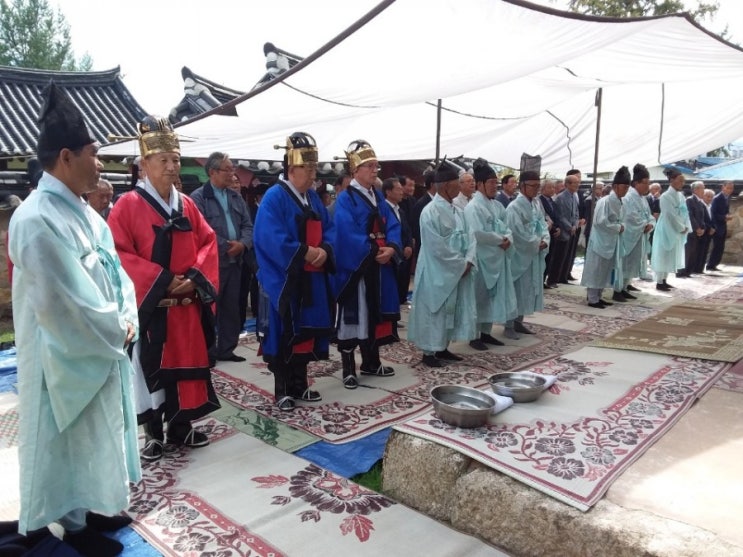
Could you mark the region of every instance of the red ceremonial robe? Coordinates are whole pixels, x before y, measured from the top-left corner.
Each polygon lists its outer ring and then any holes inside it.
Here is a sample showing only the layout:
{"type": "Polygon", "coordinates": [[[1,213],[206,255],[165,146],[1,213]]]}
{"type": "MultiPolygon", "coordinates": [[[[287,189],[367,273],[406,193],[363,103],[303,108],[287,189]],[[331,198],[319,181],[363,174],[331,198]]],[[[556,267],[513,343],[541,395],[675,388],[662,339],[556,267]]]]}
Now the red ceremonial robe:
{"type": "MultiPolygon", "coordinates": [[[[180,421],[197,419],[220,407],[212,385],[207,348],[214,340],[214,318],[211,306],[218,293],[218,255],[216,235],[190,198],[180,194],[180,208],[171,215],[144,189],[139,187],[122,196],[114,206],[108,220],[122,265],[135,284],[140,326],[140,360],[149,392],[165,389],[165,420],[170,421],[175,417],[180,421]],[[175,275],[184,275],[196,284],[196,293],[191,304],[166,307],[157,306],[160,301],[169,297],[166,290],[175,275]]],[[[150,418],[142,413],[138,419],[142,424],[150,418]]]]}

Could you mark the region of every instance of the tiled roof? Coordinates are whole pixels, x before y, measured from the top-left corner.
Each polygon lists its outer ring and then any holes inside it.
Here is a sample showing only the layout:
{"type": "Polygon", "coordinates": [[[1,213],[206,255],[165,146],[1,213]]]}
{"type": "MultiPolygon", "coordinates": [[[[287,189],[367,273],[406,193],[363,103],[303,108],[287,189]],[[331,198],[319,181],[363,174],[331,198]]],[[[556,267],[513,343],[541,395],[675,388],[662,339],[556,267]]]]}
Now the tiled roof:
{"type": "Polygon", "coordinates": [[[136,136],[136,123],[142,120],[147,113],[133,97],[122,81],[119,67],[110,70],[93,72],[64,72],[0,66],[0,156],[27,156],[35,153],[38,131],[37,120],[42,101],[41,92],[51,79],[65,90],[83,114],[93,135],[102,144],[108,143],[107,135],[136,136]]]}
{"type": "MultiPolygon", "coordinates": [[[[181,71],[184,82],[184,98],[170,111],[169,118],[172,123],[182,122],[213,109],[234,99],[244,94],[244,92],[228,88],[201,76],[184,66],[181,71]]],[[[269,42],[264,44],[264,54],[266,58],[266,74],[254,85],[254,89],[272,80],[300,62],[302,58],[278,48],[269,42]]],[[[224,115],[238,115],[234,107],[223,112],[224,115]]]]}

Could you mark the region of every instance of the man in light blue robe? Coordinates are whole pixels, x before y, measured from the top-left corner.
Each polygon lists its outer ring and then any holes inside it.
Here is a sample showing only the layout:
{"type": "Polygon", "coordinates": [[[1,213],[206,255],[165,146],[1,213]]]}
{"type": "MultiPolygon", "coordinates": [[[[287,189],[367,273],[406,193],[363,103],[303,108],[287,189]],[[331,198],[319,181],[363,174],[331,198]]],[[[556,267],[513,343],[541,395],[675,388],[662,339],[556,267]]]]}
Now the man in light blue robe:
{"type": "Polygon", "coordinates": [[[472,339],[476,331],[475,322],[474,285],[471,272],[475,265],[474,243],[465,223],[464,214],[453,205],[453,200],[459,193],[458,169],[444,160],[436,171],[434,182],[437,188],[437,193],[432,202],[426,205],[421,214],[420,221],[421,246],[416,270],[408,335],[408,339],[423,351],[423,363],[430,367],[444,367],[447,361],[461,361],[462,357],[450,352],[447,348],[450,341],[463,341],[472,339]]]}
{"type": "Polygon", "coordinates": [[[647,259],[650,244],[649,237],[655,225],[655,220],[651,213],[646,197],[649,191],[649,173],[646,167],[637,163],[633,169],[632,182],[628,192],[622,200],[624,211],[623,223],[625,228],[619,239],[619,251],[625,254],[621,266],[622,273],[615,275],[613,300],[620,301],[636,298],[629,290],[639,290],[631,285],[631,280],[642,276],[646,269],[647,259]]]}
{"type": "Polygon", "coordinates": [[[65,529],[64,540],[83,555],[118,555],[124,546],[99,532],[118,528],[131,521],[128,517],[113,516],[128,506],[129,482],[137,482],[140,476],[132,382],[133,374],[126,348],[135,336],[138,325],[134,285],[121,267],[110,232],[104,220],[81,199],[83,194],[96,188],[102,166],[97,157],[98,146],[86,126],[82,116],[63,91],[51,83],[41,114],[37,153],[44,171],[38,187],[12,216],[9,232],[9,255],[14,265],[13,302],[19,376],[19,456],[21,501],[19,533],[40,529],[57,520],[65,529]]]}
{"type": "Polygon", "coordinates": [[[537,196],[540,185],[539,174],[533,171],[526,171],[521,173],[519,180],[520,193],[507,207],[507,224],[513,235],[513,253],[511,269],[517,301],[517,317],[506,322],[504,335],[508,338],[515,339],[520,338],[519,333],[533,334],[533,332],[523,325],[523,317],[543,309],[543,278],[545,267],[545,259],[550,240],[550,236],[547,224],[538,206],[537,196]]]}
{"type": "Polygon", "coordinates": [[[602,290],[607,287],[611,287],[613,283],[612,274],[621,274],[621,265],[624,254],[619,238],[624,231],[623,219],[624,213],[622,199],[626,194],[631,180],[628,168],[623,166],[615,174],[611,193],[599,199],[594,209],[593,222],[586,254],[584,269],[580,285],[587,287],[588,305],[595,308],[602,309],[612,304],[601,299],[602,290]]]}
{"type": "Polygon", "coordinates": [[[673,287],[667,283],[667,275],[685,267],[685,248],[686,236],[691,227],[686,204],[682,192],[685,180],[683,174],[673,168],[669,168],[664,171],[669,180],[669,188],[660,196],[660,215],[655,228],[651,258],[651,267],[656,276],[656,289],[663,291],[670,291],[673,287]]]}
{"type": "Polygon", "coordinates": [[[475,239],[477,268],[473,275],[477,313],[477,323],[479,336],[470,341],[470,346],[477,350],[488,350],[487,345],[503,345],[503,343],[491,335],[493,323],[504,323],[517,317],[516,299],[511,272],[511,264],[513,236],[506,222],[506,209],[495,199],[498,180],[494,169],[484,159],[476,159],[473,169],[476,186],[476,191],[464,211],[466,223],[475,239]]]}

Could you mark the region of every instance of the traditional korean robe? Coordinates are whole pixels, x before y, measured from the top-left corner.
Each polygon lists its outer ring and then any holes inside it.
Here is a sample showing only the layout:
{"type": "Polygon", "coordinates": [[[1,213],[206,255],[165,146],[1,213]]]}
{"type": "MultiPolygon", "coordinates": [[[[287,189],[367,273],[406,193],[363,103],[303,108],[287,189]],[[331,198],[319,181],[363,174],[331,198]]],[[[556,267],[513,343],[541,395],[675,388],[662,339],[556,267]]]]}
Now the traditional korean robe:
{"type": "Polygon", "coordinates": [[[263,337],[262,344],[263,358],[270,365],[299,363],[328,358],[329,337],[334,331],[335,304],[328,273],[334,271],[334,252],[331,244],[333,229],[328,213],[317,194],[313,190],[307,191],[308,206],[303,205],[283,181],[268,190],[262,200],[254,228],[254,243],[258,265],[258,277],[267,303],[262,304],[259,311],[259,331],[263,337]],[[328,255],[324,268],[317,270],[303,262],[309,246],[324,248],[328,255]]]}
{"type": "Polygon", "coordinates": [[[528,315],[543,309],[543,279],[547,249],[540,251],[539,246],[543,240],[549,246],[550,238],[547,224],[538,207],[539,201],[535,199],[531,201],[520,192],[516,199],[510,202],[506,210],[507,224],[513,235],[513,254],[511,262],[511,269],[516,295],[518,316],[528,315]]]}
{"type": "Polygon", "coordinates": [[[80,507],[111,515],[118,513],[128,505],[129,483],[139,481],[140,473],[132,384],[133,372],[125,347],[128,322],[138,326],[133,284],[122,268],[109,230],[102,218],[54,177],[44,172],[38,187],[16,211],[9,226],[9,254],[14,264],[13,299],[20,399],[19,450],[21,504],[19,527],[21,533],[43,527],[80,507]]]}
{"type": "Polygon", "coordinates": [[[426,352],[444,351],[450,341],[468,341],[478,336],[476,325],[476,312],[474,296],[474,266],[466,277],[462,277],[468,262],[476,265],[474,237],[469,233],[463,213],[437,194],[431,202],[424,208],[420,216],[421,246],[417,263],[408,333],[408,340],[426,352]]]}
{"type": "Polygon", "coordinates": [[[504,250],[499,246],[506,239],[513,243],[513,236],[506,222],[506,209],[498,201],[489,199],[478,190],[464,211],[466,222],[475,240],[477,269],[473,277],[477,314],[477,322],[481,327],[480,331],[489,333],[493,322],[502,323],[517,317],[517,305],[511,270],[511,260],[513,252],[513,245],[504,250]]]}
{"type": "Polygon", "coordinates": [[[624,254],[619,240],[620,230],[623,225],[624,211],[622,201],[613,191],[608,195],[599,199],[594,209],[593,222],[587,250],[581,285],[593,289],[602,289],[612,285],[612,272],[621,273],[621,264],[624,254]]]}
{"type": "Polygon", "coordinates": [[[621,267],[622,271],[623,281],[615,281],[615,290],[623,290],[630,280],[642,276],[645,272],[650,245],[649,240],[650,232],[645,233],[645,228],[648,224],[654,227],[655,221],[650,211],[649,205],[645,197],[640,195],[634,187],[630,187],[627,194],[622,199],[624,211],[623,223],[625,228],[619,239],[620,251],[625,254],[621,267]]]}
{"type": "Polygon", "coordinates": [[[657,273],[673,273],[685,267],[685,253],[684,249],[687,233],[691,228],[684,196],[670,187],[660,196],[660,215],[658,219],[654,234],[651,258],[651,269],[657,273]]]}
{"type": "Polygon", "coordinates": [[[350,186],[340,194],[336,202],[334,227],[335,237],[336,273],[334,283],[334,292],[338,305],[337,327],[339,350],[353,349],[361,340],[370,339],[378,346],[398,341],[396,324],[400,317],[396,269],[397,260],[401,257],[401,227],[382,195],[372,188],[371,193],[376,199],[376,206],[363,188],[354,179],[350,186]],[[381,243],[396,250],[396,255],[388,264],[380,265],[374,260],[381,243]]]}
{"type": "Polygon", "coordinates": [[[141,331],[139,341],[133,346],[132,361],[137,373],[136,378],[137,410],[139,422],[144,423],[151,419],[150,410],[159,410],[164,403],[165,420],[183,422],[200,418],[219,407],[212,383],[207,349],[214,341],[214,318],[211,306],[216,298],[218,289],[218,254],[215,234],[191,199],[172,188],[168,207],[146,179],[144,185],[124,194],[114,206],[108,220],[122,264],[135,284],[141,331]],[[175,274],[184,275],[196,284],[197,291],[191,304],[160,307],[157,303],[169,297],[166,291],[175,274]]]}

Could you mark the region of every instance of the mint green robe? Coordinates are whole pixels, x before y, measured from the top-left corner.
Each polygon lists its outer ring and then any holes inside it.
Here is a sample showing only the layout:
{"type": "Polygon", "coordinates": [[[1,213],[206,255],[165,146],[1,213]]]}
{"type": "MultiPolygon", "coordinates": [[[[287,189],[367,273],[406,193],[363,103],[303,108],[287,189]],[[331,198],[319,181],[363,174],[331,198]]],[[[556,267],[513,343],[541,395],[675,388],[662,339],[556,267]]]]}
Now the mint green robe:
{"type": "Polygon", "coordinates": [[[661,212],[656,225],[653,241],[653,247],[651,255],[651,269],[657,273],[673,273],[685,267],[685,245],[688,233],[691,229],[688,211],[683,194],[670,187],[662,194],[659,201],[661,212]]]}
{"type": "Polygon", "coordinates": [[[130,481],[140,480],[136,422],[132,392],[133,371],[124,346],[128,322],[138,325],[134,286],[121,267],[109,229],[104,220],[58,180],[45,172],[38,187],[14,213],[9,228],[9,255],[14,264],[13,281],[13,301],[19,384],[19,453],[21,502],[19,532],[41,528],[78,508],[94,510],[104,514],[116,514],[127,507],[130,481]]]}
{"type": "Polygon", "coordinates": [[[592,227],[586,253],[584,268],[581,280],[581,285],[591,289],[601,289],[612,286],[613,282],[612,275],[621,283],[622,279],[622,263],[624,255],[620,241],[620,236],[624,218],[624,210],[622,202],[613,190],[609,195],[603,197],[598,200],[594,210],[592,227]]]}
{"type": "Polygon", "coordinates": [[[477,314],[477,324],[482,325],[502,323],[515,318],[518,314],[513,278],[511,272],[511,260],[514,250],[513,245],[513,236],[506,222],[506,210],[500,202],[489,199],[477,190],[464,210],[465,220],[475,239],[477,270],[473,276],[477,314]],[[505,238],[512,244],[505,250],[500,247],[505,238]]]}
{"type": "Polygon", "coordinates": [[[466,276],[462,277],[468,262],[475,264],[474,242],[466,225],[463,212],[437,195],[426,206],[420,215],[421,246],[417,263],[408,332],[408,340],[424,351],[434,352],[444,350],[450,341],[467,341],[473,339],[476,334],[473,269],[466,276]]]}

